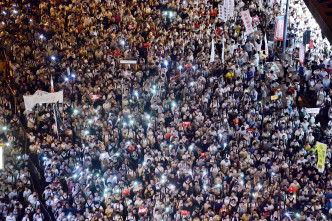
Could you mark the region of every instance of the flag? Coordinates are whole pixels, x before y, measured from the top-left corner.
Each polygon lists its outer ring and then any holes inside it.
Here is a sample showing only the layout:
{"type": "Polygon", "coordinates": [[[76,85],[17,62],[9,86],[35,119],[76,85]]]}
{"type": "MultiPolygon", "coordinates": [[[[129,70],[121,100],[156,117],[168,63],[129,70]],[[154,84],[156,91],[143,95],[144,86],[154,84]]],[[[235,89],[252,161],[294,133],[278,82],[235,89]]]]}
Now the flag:
{"type": "Polygon", "coordinates": [[[269,54],[268,45],[266,34],[265,34],[264,38],[265,46],[265,54],[266,58],[269,58],[269,54]]]}
{"type": "Polygon", "coordinates": [[[130,189],[125,189],[127,190],[122,190],[122,195],[129,195],[130,193],[130,189]]]}
{"type": "Polygon", "coordinates": [[[91,95],[91,99],[94,100],[98,100],[99,99],[99,95],[91,95]]]}
{"type": "Polygon", "coordinates": [[[322,173],[324,171],[325,161],[326,155],[327,145],[323,143],[317,142],[316,145],[317,152],[318,156],[317,167],[318,171],[322,173]]]}
{"type": "Polygon", "coordinates": [[[211,50],[210,63],[214,62],[215,60],[215,50],[214,39],[212,39],[211,46],[211,50]]]}
{"type": "Polygon", "coordinates": [[[55,102],[57,103],[54,103],[53,107],[54,111],[54,117],[56,125],[57,131],[57,132],[58,137],[60,133],[61,134],[64,130],[65,132],[65,126],[60,116],[59,107],[59,102],[55,102]]]}
{"type": "Polygon", "coordinates": [[[191,122],[183,122],[183,126],[184,128],[189,127],[191,126],[191,122]]]}
{"type": "Polygon", "coordinates": [[[181,210],[181,214],[184,218],[185,217],[189,216],[189,214],[187,210],[181,210]]]}
{"type": "Polygon", "coordinates": [[[290,186],[288,189],[288,192],[296,193],[297,191],[297,189],[290,186]]]}
{"type": "Polygon", "coordinates": [[[51,74],[51,90],[50,88],[51,93],[54,93],[54,87],[53,78],[51,74]]]}
{"type": "Polygon", "coordinates": [[[139,208],[139,209],[138,213],[141,214],[146,214],[147,213],[147,209],[145,208],[139,208]]]}
{"type": "Polygon", "coordinates": [[[207,156],[207,152],[203,153],[201,153],[201,158],[205,158],[207,156]]]}

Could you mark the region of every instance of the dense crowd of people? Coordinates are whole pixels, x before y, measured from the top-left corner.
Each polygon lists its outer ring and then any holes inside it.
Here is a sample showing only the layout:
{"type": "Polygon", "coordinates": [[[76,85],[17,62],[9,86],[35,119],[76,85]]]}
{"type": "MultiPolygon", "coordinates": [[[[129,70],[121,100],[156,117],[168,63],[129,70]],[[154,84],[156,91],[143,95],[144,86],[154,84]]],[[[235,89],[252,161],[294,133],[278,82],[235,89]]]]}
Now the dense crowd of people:
{"type": "MultiPolygon", "coordinates": [[[[329,134],[318,130],[322,128],[313,114],[308,114],[300,102],[300,95],[313,99],[318,107],[330,108],[330,81],[332,61],[330,47],[302,0],[291,0],[289,36],[286,60],[278,64],[276,53],[276,42],[269,41],[269,57],[263,37],[274,31],[275,18],[283,14],[285,7],[280,1],[259,1],[235,0],[234,15],[223,22],[215,12],[223,0],[198,1],[71,0],[19,2],[7,0],[1,6],[0,43],[9,57],[18,95],[20,115],[16,116],[12,110],[0,117],[3,126],[21,119],[26,127],[29,145],[30,157],[40,169],[44,185],[40,195],[32,190],[25,162],[18,159],[23,143],[15,143],[11,130],[2,131],[3,139],[11,140],[6,149],[6,169],[0,174],[3,181],[0,191],[1,199],[8,199],[12,202],[0,203],[0,214],[7,220],[44,221],[39,205],[44,204],[49,214],[57,221],[98,220],[242,220],[332,220],[331,141],[329,134]],[[32,110],[26,109],[21,95],[31,95],[37,90],[50,91],[52,78],[55,91],[64,90],[64,102],[59,105],[65,128],[59,132],[53,114],[53,104],[39,104],[32,110]],[[312,42],[307,47],[304,66],[299,63],[299,48],[304,31],[312,30],[312,42]],[[316,141],[328,144],[324,171],[317,171],[316,141]],[[246,34],[240,12],[248,9],[253,19],[254,34],[246,34]],[[300,78],[294,80],[289,76],[288,69],[295,67],[300,78]],[[211,40],[215,42],[215,58],[211,60],[211,40]],[[119,60],[136,60],[137,64],[121,64],[119,60]]],[[[2,96],[1,108],[9,111],[11,103],[2,96]]]]}

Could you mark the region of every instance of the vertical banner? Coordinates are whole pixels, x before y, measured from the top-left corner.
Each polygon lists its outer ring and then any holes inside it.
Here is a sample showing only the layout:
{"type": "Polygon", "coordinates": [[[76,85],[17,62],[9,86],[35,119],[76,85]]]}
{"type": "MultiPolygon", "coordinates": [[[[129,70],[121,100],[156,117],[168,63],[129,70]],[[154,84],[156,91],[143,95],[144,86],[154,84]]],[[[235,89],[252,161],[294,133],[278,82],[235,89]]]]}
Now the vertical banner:
{"type": "Polygon", "coordinates": [[[268,45],[266,34],[265,34],[264,38],[265,48],[265,54],[266,58],[269,58],[269,54],[268,45]]]}
{"type": "Polygon", "coordinates": [[[65,126],[60,116],[59,107],[59,102],[57,102],[53,105],[54,113],[54,117],[56,125],[57,132],[58,138],[60,133],[61,134],[64,130],[65,132],[65,126]]]}
{"type": "Polygon", "coordinates": [[[243,22],[246,29],[246,34],[249,34],[254,32],[251,21],[250,13],[249,10],[245,10],[247,11],[242,11],[241,13],[243,22]]]}
{"type": "Polygon", "coordinates": [[[211,46],[211,50],[210,63],[214,62],[215,60],[215,46],[214,39],[212,39],[211,46]]]}
{"type": "Polygon", "coordinates": [[[280,16],[276,17],[275,33],[274,40],[279,41],[283,41],[284,25],[284,16],[280,16]]]}
{"type": "Polygon", "coordinates": [[[224,5],[226,12],[227,19],[234,16],[234,0],[225,0],[224,5]]]}
{"type": "Polygon", "coordinates": [[[3,170],[4,168],[3,153],[3,146],[0,146],[0,170],[3,170]]]}
{"type": "Polygon", "coordinates": [[[221,59],[223,64],[224,62],[224,46],[226,42],[225,38],[224,40],[223,38],[222,47],[223,45],[222,50],[222,58],[221,59]]]}
{"type": "Polygon", "coordinates": [[[258,0],[259,7],[262,11],[263,7],[263,3],[262,0],[258,0]]]}
{"type": "Polygon", "coordinates": [[[223,5],[219,4],[218,7],[218,18],[223,19],[223,5]]]}
{"type": "Polygon", "coordinates": [[[302,65],[304,64],[305,58],[305,45],[301,44],[300,43],[299,54],[299,60],[302,65]]]}
{"type": "Polygon", "coordinates": [[[317,167],[318,171],[322,173],[324,171],[324,167],[325,163],[326,153],[327,145],[323,143],[317,142],[316,145],[317,152],[318,156],[317,167]]]}

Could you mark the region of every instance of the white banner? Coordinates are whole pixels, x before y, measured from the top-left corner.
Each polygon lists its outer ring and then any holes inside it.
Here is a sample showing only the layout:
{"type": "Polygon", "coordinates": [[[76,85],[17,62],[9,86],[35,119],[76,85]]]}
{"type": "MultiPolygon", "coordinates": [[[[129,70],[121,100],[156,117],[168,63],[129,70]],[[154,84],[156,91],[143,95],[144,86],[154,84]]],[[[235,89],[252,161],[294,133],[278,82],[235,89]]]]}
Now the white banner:
{"type": "Polygon", "coordinates": [[[215,46],[214,39],[212,39],[211,46],[211,50],[210,63],[214,62],[215,60],[215,46]]]}
{"type": "Polygon", "coordinates": [[[304,64],[305,58],[305,45],[301,44],[300,44],[299,53],[299,60],[301,64],[304,64]]]}
{"type": "Polygon", "coordinates": [[[23,96],[26,110],[30,110],[33,109],[36,104],[41,103],[57,103],[55,102],[63,103],[63,91],[61,91],[53,93],[49,93],[44,91],[38,90],[33,95],[23,96]]]}
{"type": "Polygon", "coordinates": [[[241,13],[243,22],[246,29],[246,34],[250,34],[254,32],[251,21],[250,13],[249,10],[245,10],[247,11],[242,11],[241,13]]]}
{"type": "Polygon", "coordinates": [[[218,7],[218,18],[223,19],[223,5],[219,4],[218,7]]]}
{"type": "Polygon", "coordinates": [[[137,64],[137,61],[135,60],[120,60],[120,64],[137,64]]]}
{"type": "Polygon", "coordinates": [[[320,108],[306,108],[306,113],[309,114],[318,114],[320,112],[320,108]]]}
{"type": "Polygon", "coordinates": [[[226,13],[227,19],[234,16],[234,0],[225,0],[224,5],[224,6],[226,9],[226,13]]]}
{"type": "Polygon", "coordinates": [[[266,58],[269,58],[269,53],[267,40],[266,33],[264,37],[265,49],[265,54],[266,58]]]}
{"type": "Polygon", "coordinates": [[[284,25],[284,16],[278,16],[277,18],[276,16],[276,20],[275,33],[274,40],[279,41],[283,41],[284,25]]]}

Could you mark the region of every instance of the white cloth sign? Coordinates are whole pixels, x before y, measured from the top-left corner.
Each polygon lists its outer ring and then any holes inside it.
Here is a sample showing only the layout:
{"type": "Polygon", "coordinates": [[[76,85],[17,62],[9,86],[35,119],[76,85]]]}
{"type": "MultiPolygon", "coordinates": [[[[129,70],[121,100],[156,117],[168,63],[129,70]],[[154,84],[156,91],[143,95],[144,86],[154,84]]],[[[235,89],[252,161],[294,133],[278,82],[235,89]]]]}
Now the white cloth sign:
{"type": "Polygon", "coordinates": [[[226,10],[226,13],[227,19],[234,16],[234,0],[225,0],[224,6],[226,10]]]}
{"type": "Polygon", "coordinates": [[[218,18],[223,19],[223,5],[219,4],[218,7],[218,18]]]}
{"type": "Polygon", "coordinates": [[[265,49],[265,54],[266,58],[269,58],[269,53],[267,40],[266,33],[264,37],[265,49]]]}
{"type": "Polygon", "coordinates": [[[251,21],[250,13],[249,10],[245,10],[247,11],[242,11],[241,13],[243,22],[246,29],[246,34],[250,34],[254,32],[251,21]]]}
{"type": "Polygon", "coordinates": [[[53,93],[49,93],[44,91],[38,90],[33,95],[23,96],[26,110],[30,110],[33,109],[36,104],[41,103],[57,103],[55,102],[63,103],[63,91],[61,91],[53,93]]]}
{"type": "Polygon", "coordinates": [[[318,114],[320,112],[320,108],[306,108],[306,113],[309,114],[318,114]]]}
{"type": "Polygon", "coordinates": [[[299,60],[301,64],[304,64],[305,58],[305,45],[301,44],[300,44],[299,53],[299,60]]]}
{"type": "Polygon", "coordinates": [[[215,61],[215,43],[213,38],[212,40],[211,46],[211,50],[210,63],[211,63],[215,61]]]}
{"type": "Polygon", "coordinates": [[[275,35],[274,39],[277,41],[283,41],[284,25],[284,17],[282,16],[278,16],[276,19],[275,35]]]}

